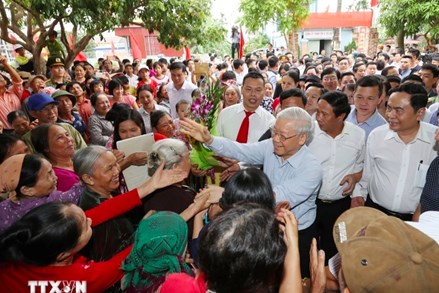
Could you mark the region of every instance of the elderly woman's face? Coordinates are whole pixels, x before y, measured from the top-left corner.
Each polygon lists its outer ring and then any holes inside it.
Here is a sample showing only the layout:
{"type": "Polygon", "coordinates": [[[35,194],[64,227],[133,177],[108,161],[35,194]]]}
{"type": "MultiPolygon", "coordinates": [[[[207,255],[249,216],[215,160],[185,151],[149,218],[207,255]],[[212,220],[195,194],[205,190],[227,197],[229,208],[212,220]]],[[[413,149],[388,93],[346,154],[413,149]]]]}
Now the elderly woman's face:
{"type": "Polygon", "coordinates": [[[93,170],[93,174],[94,175],[90,176],[93,188],[96,191],[102,195],[115,191],[119,186],[119,178],[120,168],[115,157],[111,151],[107,151],[100,155],[100,156],[94,165],[93,170]]]}
{"type": "Polygon", "coordinates": [[[57,177],[53,171],[51,163],[47,159],[42,159],[41,163],[42,163],[39,171],[37,175],[37,179],[36,184],[32,187],[28,188],[25,194],[26,195],[34,197],[45,197],[55,190],[57,186],[57,177]]]}
{"type": "Polygon", "coordinates": [[[67,131],[62,127],[58,125],[53,125],[49,128],[48,135],[48,143],[50,156],[57,157],[73,157],[74,151],[74,144],[73,139],[67,131]]]}

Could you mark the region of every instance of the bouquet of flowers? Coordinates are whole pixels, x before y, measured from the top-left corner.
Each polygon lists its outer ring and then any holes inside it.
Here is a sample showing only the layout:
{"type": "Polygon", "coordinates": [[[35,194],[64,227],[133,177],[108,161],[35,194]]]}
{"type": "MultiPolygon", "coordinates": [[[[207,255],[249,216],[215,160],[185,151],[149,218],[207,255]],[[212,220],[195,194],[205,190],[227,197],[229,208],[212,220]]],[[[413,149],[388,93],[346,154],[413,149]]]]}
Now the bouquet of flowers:
{"type": "MultiPolygon", "coordinates": [[[[217,135],[216,124],[218,112],[218,108],[224,89],[220,87],[220,81],[214,83],[208,80],[204,85],[201,90],[195,90],[192,96],[192,106],[191,104],[192,119],[204,126],[206,126],[212,135],[217,135]]],[[[218,164],[217,160],[213,158],[213,152],[203,146],[203,144],[190,138],[189,140],[193,148],[190,156],[192,164],[196,164],[200,170],[208,170],[217,165],[218,164]]]]}

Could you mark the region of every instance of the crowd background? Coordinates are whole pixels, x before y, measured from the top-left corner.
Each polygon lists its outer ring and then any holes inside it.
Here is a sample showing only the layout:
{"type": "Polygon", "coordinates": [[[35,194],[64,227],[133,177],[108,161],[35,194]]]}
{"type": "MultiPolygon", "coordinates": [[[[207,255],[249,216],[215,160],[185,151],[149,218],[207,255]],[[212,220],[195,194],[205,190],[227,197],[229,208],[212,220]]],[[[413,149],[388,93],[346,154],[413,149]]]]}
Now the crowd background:
{"type": "Polygon", "coordinates": [[[33,75],[32,58],[26,58],[22,48],[16,48],[18,67],[14,68],[0,55],[0,184],[2,195],[0,206],[0,264],[3,272],[0,277],[2,291],[27,292],[30,280],[87,280],[88,292],[284,292],[342,290],[346,287],[356,292],[366,290],[434,292],[438,290],[439,262],[438,234],[431,227],[438,224],[439,192],[438,160],[439,54],[424,55],[416,48],[403,49],[380,46],[375,56],[338,51],[306,54],[297,58],[285,48],[276,51],[269,43],[265,51],[246,54],[242,59],[211,55],[207,72],[200,74],[196,69],[202,61],[196,59],[120,60],[100,59],[97,64],[75,61],[71,68],[65,68],[64,60],[55,47],[50,50],[46,75],[33,75]],[[191,106],[194,95],[205,95],[206,80],[224,87],[216,117],[216,135],[211,135],[205,127],[191,120],[191,106]],[[219,166],[213,170],[202,170],[190,160],[191,140],[198,140],[218,155],[219,166]],[[153,132],[155,142],[152,153],[138,152],[128,155],[117,149],[117,141],[153,132]],[[132,166],[147,165],[150,179],[134,190],[128,190],[121,171],[132,166]],[[210,173],[220,172],[220,181],[206,187],[210,173]],[[398,278],[384,272],[385,268],[400,269],[398,278]],[[390,261],[387,256],[391,251],[396,253],[390,261]]]}

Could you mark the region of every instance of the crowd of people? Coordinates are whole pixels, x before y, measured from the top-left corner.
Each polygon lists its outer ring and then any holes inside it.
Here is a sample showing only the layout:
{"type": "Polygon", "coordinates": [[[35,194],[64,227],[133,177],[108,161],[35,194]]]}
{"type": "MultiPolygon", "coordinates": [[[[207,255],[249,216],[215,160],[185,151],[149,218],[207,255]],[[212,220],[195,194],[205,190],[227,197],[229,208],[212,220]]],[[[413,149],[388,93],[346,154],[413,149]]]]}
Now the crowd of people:
{"type": "Polygon", "coordinates": [[[2,292],[48,292],[52,290],[79,292],[84,288],[89,292],[317,292],[328,290],[360,292],[435,292],[439,290],[439,234],[437,230],[439,223],[439,114],[439,54],[422,62],[419,49],[411,48],[406,51],[383,46],[375,56],[356,53],[306,54],[299,59],[284,49],[278,55],[271,47],[263,54],[248,54],[241,59],[211,57],[207,73],[199,75],[195,70],[200,60],[140,60],[100,59],[98,65],[75,61],[71,68],[66,67],[62,54],[48,57],[46,74],[31,75],[12,67],[1,54],[0,97],[0,287],[2,292]],[[223,88],[220,105],[215,115],[215,130],[190,119],[193,96],[204,94],[206,78],[223,88]],[[213,170],[202,169],[191,160],[192,145],[196,140],[214,153],[219,165],[213,170]],[[118,148],[118,141],[153,133],[154,145],[149,153],[142,151],[126,154],[118,148]],[[146,166],[149,179],[130,191],[122,171],[132,166],[146,166]],[[214,172],[219,172],[219,183],[207,185],[214,172]]]}

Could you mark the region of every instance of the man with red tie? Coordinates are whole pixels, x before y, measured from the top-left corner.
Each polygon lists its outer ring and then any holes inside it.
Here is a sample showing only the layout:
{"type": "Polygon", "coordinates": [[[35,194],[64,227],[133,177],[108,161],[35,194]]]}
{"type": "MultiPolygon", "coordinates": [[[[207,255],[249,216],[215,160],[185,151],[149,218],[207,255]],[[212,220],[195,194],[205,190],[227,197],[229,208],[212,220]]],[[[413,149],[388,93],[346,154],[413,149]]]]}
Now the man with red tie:
{"type": "MultiPolygon", "coordinates": [[[[265,90],[264,84],[265,84],[264,78],[259,72],[250,72],[243,78],[242,93],[243,98],[242,102],[223,109],[218,116],[217,125],[218,135],[242,143],[250,143],[257,142],[260,137],[274,124],[275,118],[272,114],[260,106],[262,100],[264,96],[265,90]]],[[[239,165],[235,164],[231,168],[227,169],[230,175],[239,169],[239,165]]]]}

